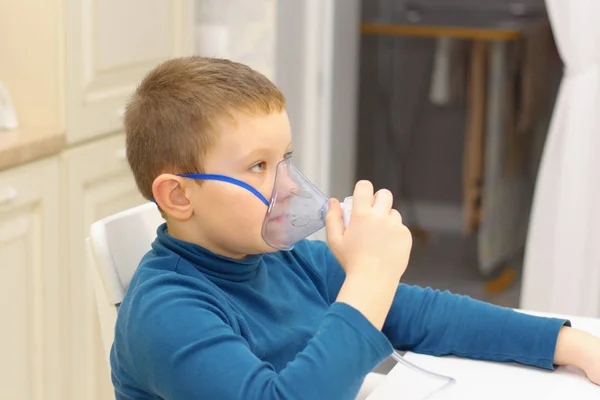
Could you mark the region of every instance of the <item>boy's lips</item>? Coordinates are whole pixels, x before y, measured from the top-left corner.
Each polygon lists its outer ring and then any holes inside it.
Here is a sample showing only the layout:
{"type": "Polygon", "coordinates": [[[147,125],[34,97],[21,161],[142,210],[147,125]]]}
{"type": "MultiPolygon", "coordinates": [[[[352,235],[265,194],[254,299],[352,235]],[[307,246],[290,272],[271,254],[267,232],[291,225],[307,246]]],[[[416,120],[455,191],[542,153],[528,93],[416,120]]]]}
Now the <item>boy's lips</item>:
{"type": "Polygon", "coordinates": [[[283,215],[274,216],[276,217],[271,217],[270,220],[272,222],[283,222],[287,220],[288,219],[287,214],[281,214],[283,215]]]}

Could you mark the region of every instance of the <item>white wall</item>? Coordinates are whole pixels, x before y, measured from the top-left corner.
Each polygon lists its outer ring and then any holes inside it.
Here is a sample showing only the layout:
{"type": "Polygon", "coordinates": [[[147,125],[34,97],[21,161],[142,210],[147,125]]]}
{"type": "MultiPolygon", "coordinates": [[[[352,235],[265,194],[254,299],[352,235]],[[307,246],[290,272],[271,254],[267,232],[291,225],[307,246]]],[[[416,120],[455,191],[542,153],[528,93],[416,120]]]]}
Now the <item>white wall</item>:
{"type": "Polygon", "coordinates": [[[277,34],[275,64],[275,80],[286,96],[297,152],[296,163],[326,194],[340,198],[350,194],[354,184],[358,73],[359,28],[360,0],[278,0],[276,26],[277,34]]]}
{"type": "Polygon", "coordinates": [[[361,4],[360,0],[335,0],[333,9],[332,44],[330,50],[332,59],[328,65],[330,69],[329,75],[331,79],[331,93],[327,100],[330,102],[330,110],[329,124],[325,128],[325,132],[331,132],[331,145],[329,150],[331,155],[329,166],[329,194],[335,197],[342,198],[351,194],[355,183],[357,130],[358,124],[358,90],[359,84],[360,14],[361,4]]]}
{"type": "Polygon", "coordinates": [[[277,0],[196,0],[196,54],[207,56],[227,58],[249,65],[272,79],[275,71],[276,12],[277,0]]]}

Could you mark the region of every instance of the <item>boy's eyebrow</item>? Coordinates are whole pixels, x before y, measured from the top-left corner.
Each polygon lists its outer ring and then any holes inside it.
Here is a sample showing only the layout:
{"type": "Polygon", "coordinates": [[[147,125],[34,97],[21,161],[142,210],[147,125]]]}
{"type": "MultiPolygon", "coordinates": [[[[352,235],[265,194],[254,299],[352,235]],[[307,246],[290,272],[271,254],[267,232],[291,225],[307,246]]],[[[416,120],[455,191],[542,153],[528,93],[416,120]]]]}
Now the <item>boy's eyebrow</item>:
{"type": "MultiPolygon", "coordinates": [[[[255,156],[271,152],[273,152],[274,149],[271,147],[262,147],[254,149],[253,150],[245,154],[244,154],[243,158],[246,159],[255,156]]],[[[286,149],[286,153],[292,151],[292,143],[290,142],[286,149]]]]}

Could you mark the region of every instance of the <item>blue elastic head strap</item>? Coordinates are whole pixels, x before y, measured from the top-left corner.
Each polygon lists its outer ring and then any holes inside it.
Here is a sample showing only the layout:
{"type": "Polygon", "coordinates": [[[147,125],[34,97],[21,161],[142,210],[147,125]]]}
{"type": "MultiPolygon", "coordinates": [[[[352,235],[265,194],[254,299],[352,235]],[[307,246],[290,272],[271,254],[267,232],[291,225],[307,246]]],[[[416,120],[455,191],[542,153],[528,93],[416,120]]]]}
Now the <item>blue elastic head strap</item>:
{"type": "Polygon", "coordinates": [[[226,176],[222,175],[210,174],[177,174],[177,176],[195,179],[200,180],[209,180],[220,181],[230,183],[236,185],[245,189],[249,191],[259,198],[267,207],[270,205],[270,202],[257,190],[253,187],[242,181],[226,176]]]}

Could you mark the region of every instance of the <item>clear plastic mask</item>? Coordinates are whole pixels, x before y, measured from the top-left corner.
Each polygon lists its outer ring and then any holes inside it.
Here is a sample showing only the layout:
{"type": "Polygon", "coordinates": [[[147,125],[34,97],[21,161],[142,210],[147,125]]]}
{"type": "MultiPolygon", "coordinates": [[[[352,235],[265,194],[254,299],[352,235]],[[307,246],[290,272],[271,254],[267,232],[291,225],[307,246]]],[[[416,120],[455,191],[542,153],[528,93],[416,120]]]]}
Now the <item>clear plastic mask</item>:
{"type": "Polygon", "coordinates": [[[294,166],[291,158],[286,158],[278,164],[270,203],[262,227],[262,236],[265,242],[274,248],[281,250],[291,250],[294,244],[325,227],[325,216],[327,212],[328,197],[323,194],[313,183],[294,166]]]}

